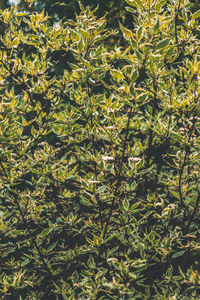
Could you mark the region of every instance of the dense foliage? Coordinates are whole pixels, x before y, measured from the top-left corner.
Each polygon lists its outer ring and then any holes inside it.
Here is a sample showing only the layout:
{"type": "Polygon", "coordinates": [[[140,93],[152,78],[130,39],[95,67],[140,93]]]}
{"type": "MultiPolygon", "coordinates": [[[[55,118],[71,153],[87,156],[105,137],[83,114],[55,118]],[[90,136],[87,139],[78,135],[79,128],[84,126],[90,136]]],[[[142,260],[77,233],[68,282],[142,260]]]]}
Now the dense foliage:
{"type": "MultiPolygon", "coordinates": [[[[61,20],[71,19],[75,19],[76,14],[80,14],[80,8],[78,0],[57,0],[59,1],[51,0],[35,0],[32,6],[28,10],[40,12],[44,9],[46,13],[47,13],[51,16],[51,20],[48,21],[52,22],[61,20]]],[[[118,21],[119,19],[123,20],[125,16],[125,8],[126,4],[125,0],[83,0],[80,2],[84,5],[89,5],[93,9],[97,8],[95,15],[98,17],[106,16],[108,26],[114,27],[118,27],[118,21]]],[[[0,8],[8,8],[11,3],[18,3],[18,9],[22,9],[22,10],[27,8],[27,0],[0,0],[0,8]]]]}
{"type": "MultiPolygon", "coordinates": [[[[171,1],[161,0],[154,1],[126,0],[135,22],[132,31],[119,23],[123,38],[123,44],[108,52],[107,40],[116,33],[105,29],[105,17],[96,18],[89,8],[80,7],[81,12],[74,21],[68,21],[51,26],[45,13],[17,11],[17,7],[0,11],[0,64],[1,68],[0,81],[0,239],[0,299],[197,299],[200,292],[200,256],[199,229],[200,211],[199,207],[200,199],[199,173],[200,165],[200,101],[199,23],[200,11],[192,12],[188,0],[171,1]]],[[[33,1],[27,0],[27,7],[33,1]]]]}

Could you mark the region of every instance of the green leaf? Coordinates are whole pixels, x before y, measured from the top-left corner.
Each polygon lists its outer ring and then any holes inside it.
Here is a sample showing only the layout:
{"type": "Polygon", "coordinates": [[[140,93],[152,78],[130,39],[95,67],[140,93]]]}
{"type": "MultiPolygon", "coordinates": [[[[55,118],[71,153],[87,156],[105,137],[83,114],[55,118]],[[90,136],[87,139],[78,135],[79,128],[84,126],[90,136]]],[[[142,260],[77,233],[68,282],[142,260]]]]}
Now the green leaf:
{"type": "Polygon", "coordinates": [[[27,257],[22,263],[21,266],[23,266],[23,267],[27,265],[30,261],[27,257]]]}
{"type": "Polygon", "coordinates": [[[131,38],[131,42],[134,49],[138,49],[138,45],[137,41],[133,38],[131,38]]]}
{"type": "Polygon", "coordinates": [[[135,99],[136,97],[135,89],[133,84],[131,84],[130,89],[129,88],[131,96],[133,96],[135,99]]]}
{"type": "Polygon", "coordinates": [[[93,205],[89,199],[81,195],[80,198],[81,196],[81,201],[83,205],[89,206],[93,206],[93,205]]]}
{"type": "Polygon", "coordinates": [[[53,248],[54,250],[55,248],[56,247],[58,242],[57,241],[53,243],[48,247],[47,252],[47,253],[52,252],[53,248]]]}
{"type": "Polygon", "coordinates": [[[104,79],[106,75],[106,72],[102,72],[104,73],[100,74],[98,80],[100,81],[104,79]]]}
{"type": "Polygon", "coordinates": [[[44,260],[48,269],[52,268],[51,267],[50,261],[49,260],[45,258],[44,260]]]}
{"type": "Polygon", "coordinates": [[[81,37],[79,42],[78,43],[77,48],[78,46],[78,50],[82,53],[84,50],[84,41],[82,37],[81,37]]]}
{"type": "Polygon", "coordinates": [[[176,199],[180,200],[180,195],[176,192],[172,190],[170,190],[170,192],[176,199]]]}
{"type": "Polygon", "coordinates": [[[73,275],[72,273],[73,283],[77,283],[79,278],[79,275],[77,271],[74,271],[73,275]]]}
{"type": "Polygon", "coordinates": [[[124,37],[130,39],[128,38],[132,38],[133,34],[134,33],[130,30],[126,28],[119,22],[120,28],[124,36],[124,37]]]}
{"type": "Polygon", "coordinates": [[[123,202],[123,209],[124,207],[125,211],[128,211],[130,206],[130,204],[128,200],[126,198],[123,202]]]}
{"type": "Polygon", "coordinates": [[[172,255],[173,260],[174,259],[178,257],[183,256],[183,255],[185,252],[185,250],[180,250],[182,251],[177,252],[172,255]]]}
{"type": "Polygon", "coordinates": [[[159,17],[157,17],[156,23],[153,29],[155,30],[153,31],[157,31],[158,30],[160,25],[159,22],[159,17]]]}
{"type": "Polygon", "coordinates": [[[138,70],[139,69],[134,69],[136,70],[132,73],[131,78],[133,84],[137,79],[139,75],[138,70]]]}
{"type": "Polygon", "coordinates": [[[107,186],[105,185],[101,187],[100,186],[97,190],[97,193],[102,193],[106,190],[107,186]]]}
{"type": "Polygon", "coordinates": [[[161,49],[167,46],[169,43],[171,39],[167,38],[163,40],[158,43],[155,49],[157,49],[155,50],[161,49]]]}
{"type": "Polygon", "coordinates": [[[96,266],[94,260],[95,259],[91,256],[90,256],[87,262],[88,267],[94,269],[96,266]]]}
{"type": "Polygon", "coordinates": [[[69,179],[72,178],[74,173],[75,173],[78,166],[75,166],[67,175],[65,178],[65,179],[69,179]]]}
{"type": "Polygon", "coordinates": [[[143,57],[141,53],[136,49],[133,51],[135,51],[137,58],[141,63],[143,61],[143,57]]]}
{"type": "Polygon", "coordinates": [[[132,205],[131,204],[130,211],[130,212],[134,211],[141,203],[142,202],[138,202],[136,203],[132,205]]]}
{"type": "Polygon", "coordinates": [[[155,232],[153,231],[152,230],[148,236],[149,241],[151,241],[151,242],[155,240],[155,232]]]}

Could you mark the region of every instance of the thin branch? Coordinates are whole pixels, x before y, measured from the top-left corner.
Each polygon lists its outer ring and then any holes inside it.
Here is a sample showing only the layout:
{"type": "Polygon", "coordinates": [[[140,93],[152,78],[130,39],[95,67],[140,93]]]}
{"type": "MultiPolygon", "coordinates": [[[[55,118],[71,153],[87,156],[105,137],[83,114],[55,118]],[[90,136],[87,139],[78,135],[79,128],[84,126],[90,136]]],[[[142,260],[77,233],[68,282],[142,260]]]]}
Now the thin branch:
{"type": "Polygon", "coordinates": [[[185,224],[186,214],[187,212],[189,216],[190,214],[188,208],[185,204],[183,198],[182,189],[181,184],[182,186],[182,177],[186,162],[187,157],[187,153],[186,151],[184,158],[184,160],[179,172],[178,190],[180,198],[181,203],[184,208],[183,224],[184,222],[185,224]]]}
{"type": "Polygon", "coordinates": [[[17,195],[13,192],[11,192],[12,196],[14,197],[14,201],[16,204],[19,211],[24,224],[26,229],[27,229],[29,236],[32,241],[32,243],[36,249],[44,266],[45,269],[49,275],[52,275],[51,272],[46,263],[43,255],[36,241],[35,237],[33,237],[30,229],[24,214],[19,203],[18,198],[17,200],[17,195]]]}
{"type": "Polygon", "coordinates": [[[121,179],[121,173],[124,160],[126,148],[127,141],[128,137],[130,121],[131,120],[132,110],[133,108],[131,107],[130,111],[129,111],[127,124],[126,129],[126,133],[123,146],[123,150],[122,157],[120,162],[119,169],[118,173],[117,180],[115,187],[114,195],[112,201],[108,216],[104,230],[103,235],[103,239],[105,238],[112,214],[114,207],[116,196],[117,196],[120,183],[121,179]]]}

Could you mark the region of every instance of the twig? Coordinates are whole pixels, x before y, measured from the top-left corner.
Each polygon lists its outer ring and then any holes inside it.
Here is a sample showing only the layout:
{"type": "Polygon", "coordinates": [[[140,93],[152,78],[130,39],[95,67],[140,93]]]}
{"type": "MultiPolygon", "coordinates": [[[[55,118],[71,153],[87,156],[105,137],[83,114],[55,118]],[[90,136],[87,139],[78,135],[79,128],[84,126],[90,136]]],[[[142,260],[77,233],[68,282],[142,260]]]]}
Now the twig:
{"type": "Polygon", "coordinates": [[[120,162],[119,169],[118,173],[117,180],[115,187],[114,195],[112,200],[111,205],[108,216],[104,230],[103,235],[103,239],[105,238],[112,214],[115,202],[116,196],[117,196],[120,183],[121,177],[121,173],[124,160],[126,148],[127,141],[128,137],[130,121],[132,113],[132,106],[129,112],[127,124],[126,129],[126,133],[124,141],[123,148],[122,158],[120,162]]]}

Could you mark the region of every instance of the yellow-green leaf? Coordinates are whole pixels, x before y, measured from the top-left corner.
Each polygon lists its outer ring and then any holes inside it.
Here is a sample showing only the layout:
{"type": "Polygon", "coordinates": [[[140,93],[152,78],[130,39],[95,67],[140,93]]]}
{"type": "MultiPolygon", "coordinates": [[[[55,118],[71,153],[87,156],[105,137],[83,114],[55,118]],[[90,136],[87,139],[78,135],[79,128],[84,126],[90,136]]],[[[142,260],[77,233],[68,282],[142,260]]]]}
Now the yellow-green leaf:
{"type": "Polygon", "coordinates": [[[133,34],[134,33],[130,30],[126,28],[119,22],[120,28],[125,38],[132,38],[133,34]]]}
{"type": "Polygon", "coordinates": [[[200,10],[196,11],[193,15],[193,18],[197,19],[200,18],[200,10]]]}
{"type": "Polygon", "coordinates": [[[114,69],[112,71],[111,69],[112,76],[117,79],[121,79],[119,80],[124,79],[124,76],[122,72],[118,70],[114,69]]]}
{"type": "Polygon", "coordinates": [[[138,8],[136,7],[142,7],[143,6],[143,2],[139,0],[126,0],[126,1],[130,6],[138,8]]]}

